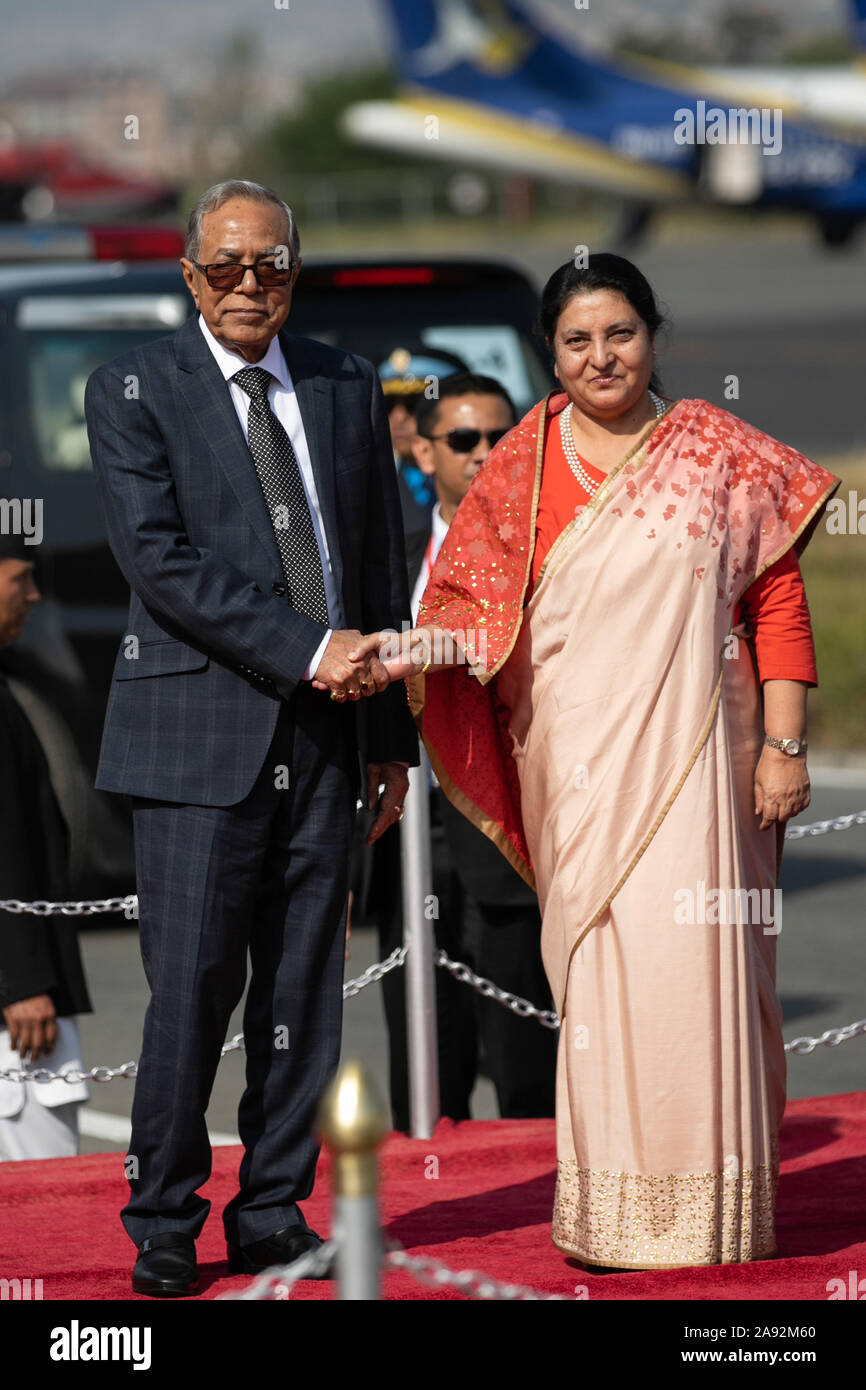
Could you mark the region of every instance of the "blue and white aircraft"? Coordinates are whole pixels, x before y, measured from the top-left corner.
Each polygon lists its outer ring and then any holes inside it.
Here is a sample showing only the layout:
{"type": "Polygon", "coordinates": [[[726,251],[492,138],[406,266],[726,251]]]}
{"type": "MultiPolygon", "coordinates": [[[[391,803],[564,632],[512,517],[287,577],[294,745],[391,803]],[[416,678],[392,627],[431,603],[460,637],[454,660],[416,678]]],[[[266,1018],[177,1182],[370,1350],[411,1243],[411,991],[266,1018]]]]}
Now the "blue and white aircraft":
{"type": "MultiPolygon", "coordinates": [[[[398,42],[400,86],[396,100],[355,103],[344,114],[345,129],[362,143],[560,179],[622,198],[639,213],[635,226],[655,207],[696,200],[749,207],[794,209],[813,213],[827,244],[843,244],[866,216],[866,75],[860,65],[732,68],[606,58],[580,45],[580,14],[590,0],[577,0],[570,20],[538,0],[387,0],[398,42]]],[[[860,54],[866,45],[866,0],[848,0],[860,54]]]]}

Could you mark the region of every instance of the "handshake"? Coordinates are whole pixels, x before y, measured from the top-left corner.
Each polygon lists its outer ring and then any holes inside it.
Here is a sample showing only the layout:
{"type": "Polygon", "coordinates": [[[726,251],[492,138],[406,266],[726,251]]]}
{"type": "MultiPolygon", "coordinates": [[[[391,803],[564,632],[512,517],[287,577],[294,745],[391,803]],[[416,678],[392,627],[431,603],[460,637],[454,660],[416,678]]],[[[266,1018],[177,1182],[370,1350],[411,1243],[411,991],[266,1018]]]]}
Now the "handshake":
{"type": "Polygon", "coordinates": [[[398,636],[392,632],[376,632],[365,635],[357,630],[334,630],[314,673],[312,684],[315,689],[329,691],[332,701],[357,700],[385,690],[392,681],[403,679],[422,669],[427,648],[424,628],[398,636]],[[386,647],[386,659],[380,659],[380,648],[386,647]]]}

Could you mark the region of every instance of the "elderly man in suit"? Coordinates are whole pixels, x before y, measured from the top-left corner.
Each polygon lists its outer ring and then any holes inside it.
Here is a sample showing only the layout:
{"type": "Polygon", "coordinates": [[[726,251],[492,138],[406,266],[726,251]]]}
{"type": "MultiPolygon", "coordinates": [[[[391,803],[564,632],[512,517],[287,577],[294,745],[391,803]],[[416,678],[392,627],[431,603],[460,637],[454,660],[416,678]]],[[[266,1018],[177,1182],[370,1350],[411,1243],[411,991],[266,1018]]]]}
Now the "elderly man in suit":
{"type": "Polygon", "coordinates": [[[402,526],[386,414],[375,369],[364,358],[283,332],[301,259],[292,210],[270,189],[233,180],[206,191],[191,213],[183,274],[199,312],[171,337],[144,346],[93,373],[85,401],[91,448],[112,550],[132,589],[128,627],[116,659],[96,786],[132,795],[142,957],[151,991],[133,1108],[124,1227],[138,1248],[132,1288],[148,1294],[179,1295],[197,1287],[195,1244],[210,1206],[197,1192],[212,1167],[205,1113],[230,1014],[244,990],[248,950],[252,972],[245,1005],[246,1088],[238,1108],[243,1148],[238,1192],[223,1212],[230,1271],[251,1273],[320,1245],[297,1204],[312,1190],[318,1146],[312,1132],[316,1102],[339,1062],[349,845],[359,790],[376,815],[371,842],[399,818],[418,746],[402,682],[391,687],[379,660],[354,654],[362,633],[381,626],[401,629],[409,613],[402,526]]]}

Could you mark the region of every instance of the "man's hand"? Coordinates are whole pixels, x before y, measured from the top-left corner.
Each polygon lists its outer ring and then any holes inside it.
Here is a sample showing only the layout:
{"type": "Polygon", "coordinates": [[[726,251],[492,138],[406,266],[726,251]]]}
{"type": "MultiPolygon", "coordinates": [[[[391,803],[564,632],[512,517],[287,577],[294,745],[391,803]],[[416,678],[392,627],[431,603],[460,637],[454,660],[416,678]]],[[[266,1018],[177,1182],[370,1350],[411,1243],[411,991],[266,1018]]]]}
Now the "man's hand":
{"type": "Polygon", "coordinates": [[[22,1059],[35,1062],[40,1055],[47,1055],[53,1050],[57,1037],[57,1027],[55,1007],[49,995],[43,994],[15,1002],[2,1010],[10,1036],[10,1042],[13,1049],[18,1051],[22,1059]]]}
{"type": "Polygon", "coordinates": [[[370,763],[367,767],[368,791],[368,799],[372,807],[376,805],[380,784],[384,784],[378,815],[366,838],[366,844],[371,845],[391,826],[402,818],[402,812],[409,785],[408,771],[400,762],[370,763]]]}
{"type": "Polygon", "coordinates": [[[800,756],[791,757],[782,751],[765,746],[756,767],[754,787],[755,812],[762,817],[760,829],[765,830],[776,822],[784,822],[801,813],[810,804],[810,783],[804,757],[800,756]]]}
{"type": "Polygon", "coordinates": [[[314,674],[313,687],[352,700],[357,700],[384,690],[391,681],[388,673],[377,657],[361,646],[364,637],[359,630],[334,630],[314,674]]]}

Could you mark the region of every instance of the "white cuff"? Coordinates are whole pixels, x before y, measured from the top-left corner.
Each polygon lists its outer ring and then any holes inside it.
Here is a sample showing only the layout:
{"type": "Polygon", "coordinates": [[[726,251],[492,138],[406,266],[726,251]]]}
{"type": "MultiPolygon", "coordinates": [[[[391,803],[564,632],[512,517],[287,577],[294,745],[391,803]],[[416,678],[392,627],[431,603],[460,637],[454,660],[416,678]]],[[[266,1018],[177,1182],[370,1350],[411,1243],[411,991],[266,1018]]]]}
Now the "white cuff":
{"type": "Polygon", "coordinates": [[[325,650],[332,635],[333,629],[328,629],[321,643],[314,653],[301,678],[303,680],[312,680],[314,677],[325,650]]]}

